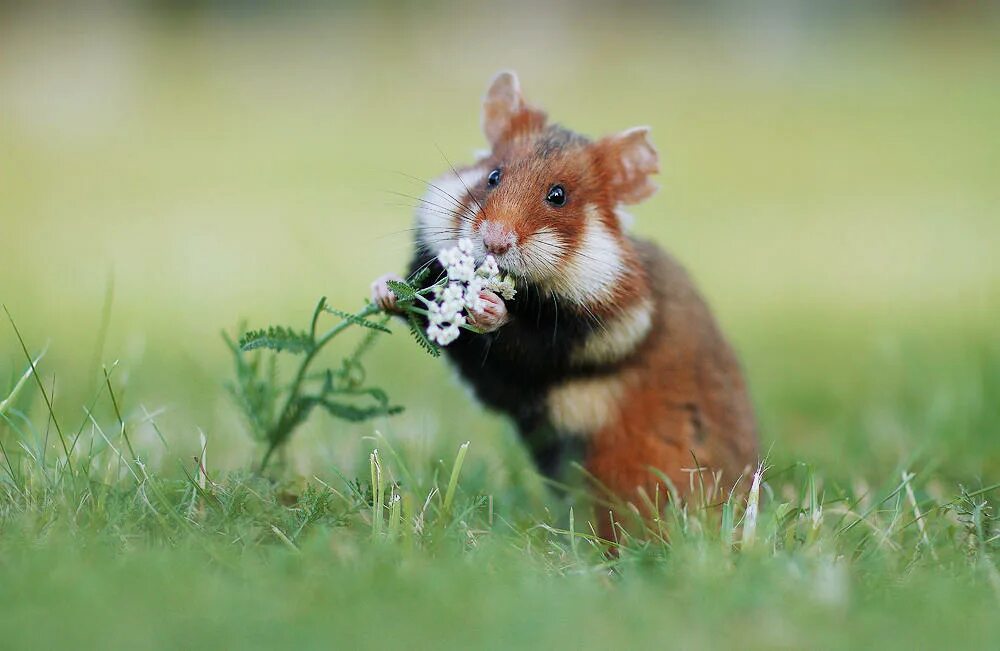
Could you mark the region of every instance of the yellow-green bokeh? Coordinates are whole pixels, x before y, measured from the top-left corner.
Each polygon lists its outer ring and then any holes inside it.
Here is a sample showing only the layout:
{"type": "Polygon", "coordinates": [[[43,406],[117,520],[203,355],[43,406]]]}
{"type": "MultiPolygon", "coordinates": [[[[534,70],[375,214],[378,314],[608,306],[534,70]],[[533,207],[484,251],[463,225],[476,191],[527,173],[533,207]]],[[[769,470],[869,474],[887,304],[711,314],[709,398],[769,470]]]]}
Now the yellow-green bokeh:
{"type": "MultiPolygon", "coordinates": [[[[1000,468],[1000,451],[983,417],[1000,388],[995,331],[1000,319],[1000,182],[1000,44],[991,23],[978,15],[923,13],[821,20],[795,14],[726,15],[559,4],[549,6],[463,4],[401,9],[389,5],[240,15],[219,11],[169,17],[137,11],[0,12],[0,296],[35,349],[52,342],[44,370],[57,376],[58,406],[76,419],[94,381],[94,357],[109,280],[113,281],[113,307],[102,362],[115,361],[130,410],[166,408],[164,427],[180,449],[194,445],[198,427],[210,433],[219,465],[238,467],[251,454],[221,387],[230,370],[219,332],[240,322],[302,324],[320,295],[346,310],[360,304],[374,275],[401,268],[409,252],[410,208],[395,192],[420,195],[420,186],[406,175],[429,179],[484,145],[478,129],[478,100],[490,76],[503,67],[518,70],[527,96],[565,125],[594,136],[640,124],[650,124],[663,161],[660,194],[634,210],[637,231],[669,248],[691,269],[747,363],[765,438],[779,456],[845,467],[888,467],[926,449],[974,472],[1000,468]]],[[[511,436],[503,424],[469,403],[445,370],[400,334],[383,342],[370,373],[411,409],[385,433],[418,446],[476,438],[485,451],[511,436]]],[[[319,418],[295,448],[301,459],[353,459],[358,431],[339,432],[319,418]]],[[[24,361],[5,323],[0,328],[0,375],[19,373],[24,361]]]]}

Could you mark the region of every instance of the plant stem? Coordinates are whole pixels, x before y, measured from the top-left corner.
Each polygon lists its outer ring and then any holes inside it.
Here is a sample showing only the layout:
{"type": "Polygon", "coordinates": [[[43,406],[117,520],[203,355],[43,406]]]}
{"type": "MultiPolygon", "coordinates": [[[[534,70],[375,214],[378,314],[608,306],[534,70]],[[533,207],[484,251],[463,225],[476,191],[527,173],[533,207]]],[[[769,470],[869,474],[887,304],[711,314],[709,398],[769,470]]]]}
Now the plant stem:
{"type": "MultiPolygon", "coordinates": [[[[261,474],[266,468],[273,454],[279,445],[286,439],[288,434],[295,425],[294,416],[301,386],[306,376],[308,368],[321,349],[335,337],[355,323],[351,320],[344,320],[323,334],[313,345],[302,361],[276,425],[269,436],[269,446],[262,459],[258,470],[261,474]]],[[[375,304],[369,304],[354,315],[358,320],[377,314],[381,309],[375,304]]]]}

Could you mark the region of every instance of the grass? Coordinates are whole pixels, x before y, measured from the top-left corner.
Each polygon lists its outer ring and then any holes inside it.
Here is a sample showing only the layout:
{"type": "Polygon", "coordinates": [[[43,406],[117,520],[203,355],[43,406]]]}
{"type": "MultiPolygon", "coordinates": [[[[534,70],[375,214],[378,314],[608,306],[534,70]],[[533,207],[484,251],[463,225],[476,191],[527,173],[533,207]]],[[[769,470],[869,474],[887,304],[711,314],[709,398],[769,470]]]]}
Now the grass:
{"type": "Polygon", "coordinates": [[[71,464],[49,440],[57,420],[54,414],[35,422],[26,416],[46,385],[32,382],[30,365],[4,404],[0,574],[4,575],[0,632],[9,648],[67,645],[104,648],[321,647],[379,648],[404,641],[418,648],[631,647],[666,641],[684,648],[848,648],[875,644],[889,649],[942,644],[987,648],[1000,630],[995,614],[1000,598],[1000,521],[992,508],[1000,484],[950,483],[938,473],[885,475],[877,485],[840,485],[807,464],[770,465],[752,479],[749,500],[718,494],[664,507],[661,521],[620,533],[609,558],[606,543],[595,540],[590,511],[574,498],[532,500],[516,480],[502,481],[469,443],[438,457],[398,448],[382,434],[367,439],[366,473],[277,481],[254,474],[216,472],[210,440],[195,459],[176,458],[155,419],[122,405],[111,375],[78,428],[62,427],[70,438],[71,464]],[[129,435],[152,425],[181,472],[158,474],[131,452],[129,435]]]}
{"type": "MultiPolygon", "coordinates": [[[[997,484],[1000,480],[1000,273],[993,250],[1000,235],[994,117],[999,109],[997,42],[987,21],[896,21],[772,35],[764,48],[753,30],[678,22],[626,12],[591,23],[543,19],[544,33],[522,29],[538,17],[503,12],[511,38],[481,34],[481,14],[466,22],[360,13],[303,21],[203,21],[191,29],[124,17],[0,20],[0,162],[6,174],[0,198],[0,294],[25,340],[0,323],[0,634],[4,647],[196,648],[205,647],[627,648],[668,644],[682,648],[992,648],[999,634],[997,484]],[[399,327],[371,352],[367,373],[406,413],[350,426],[318,415],[303,426],[265,478],[249,472],[262,453],[223,387],[231,371],[219,330],[308,321],[316,296],[327,295],[335,308],[356,309],[371,278],[400,266],[407,252],[408,209],[384,191],[420,192],[402,173],[428,176],[478,144],[475,101],[490,74],[507,65],[519,69],[526,91],[561,120],[592,135],[649,122],[664,156],[663,192],[635,211],[639,232],[666,245],[688,265],[744,359],[768,456],[753,520],[742,500],[667,506],[661,523],[619,538],[619,556],[611,560],[589,536],[592,515],[574,486],[561,498],[538,479],[509,424],[471,403],[443,365],[422,355],[399,327]]],[[[316,367],[352,349],[351,339],[325,350],[316,367]]]]}

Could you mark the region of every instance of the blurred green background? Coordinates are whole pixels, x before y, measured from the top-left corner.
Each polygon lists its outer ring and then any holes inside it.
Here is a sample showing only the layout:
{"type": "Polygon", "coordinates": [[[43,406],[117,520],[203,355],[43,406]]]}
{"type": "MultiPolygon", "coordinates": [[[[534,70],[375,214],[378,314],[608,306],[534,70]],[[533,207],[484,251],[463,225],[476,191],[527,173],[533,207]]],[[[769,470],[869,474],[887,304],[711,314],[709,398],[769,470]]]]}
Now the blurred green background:
{"type": "MultiPolygon", "coordinates": [[[[194,451],[200,428],[209,436],[213,466],[244,467],[254,451],[223,389],[230,365],[219,332],[274,322],[304,325],[319,295],[348,310],[361,304],[375,275],[402,268],[409,252],[410,207],[392,192],[420,195],[420,185],[405,175],[430,179],[484,145],[478,126],[479,97],[497,69],[517,69],[527,96],[565,125],[592,136],[649,123],[662,159],[661,192],[634,211],[637,231],[670,249],[690,268],[744,359],[760,418],[764,444],[775,464],[806,460],[833,477],[884,478],[900,464],[965,478],[1000,473],[1000,266],[995,259],[1000,237],[1000,50],[996,12],[973,3],[762,3],[750,11],[744,3],[366,3],[283,5],[263,3],[146,2],[87,9],[0,3],[0,295],[34,350],[51,343],[42,370],[55,383],[57,409],[78,420],[104,364],[120,361],[116,374],[129,412],[154,411],[171,447],[163,451],[150,428],[137,436],[154,464],[194,451]]],[[[502,476],[525,462],[508,425],[474,406],[442,363],[425,357],[401,331],[378,347],[369,373],[409,409],[405,415],[376,425],[394,443],[435,452],[472,438],[475,454],[502,476]]],[[[347,428],[318,416],[294,444],[288,458],[300,474],[355,468],[372,427],[347,428]]],[[[25,362],[9,326],[0,326],[0,379],[20,374],[25,362]]]]}

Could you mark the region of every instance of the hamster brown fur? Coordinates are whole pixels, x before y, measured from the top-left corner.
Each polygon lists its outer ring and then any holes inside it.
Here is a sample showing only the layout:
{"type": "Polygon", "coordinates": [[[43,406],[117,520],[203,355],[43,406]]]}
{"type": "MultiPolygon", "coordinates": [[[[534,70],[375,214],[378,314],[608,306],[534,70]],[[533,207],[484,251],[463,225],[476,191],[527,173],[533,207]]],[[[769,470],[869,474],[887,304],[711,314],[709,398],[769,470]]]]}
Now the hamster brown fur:
{"type": "MultiPolygon", "coordinates": [[[[409,271],[430,266],[435,276],[444,272],[435,256],[461,238],[471,238],[478,258],[493,254],[502,268],[517,277],[518,295],[510,302],[488,293],[488,309],[472,316],[489,334],[464,333],[445,352],[482,403],[512,417],[543,474],[558,476],[569,453],[579,451],[587,471],[622,504],[630,502],[649,516],[642,494],[662,504],[667,491],[657,469],[685,496],[696,458],[705,484],[718,480],[723,495],[757,462],[758,449],[753,412],[739,363],[686,272],[672,257],[654,245],[626,234],[621,206],[641,202],[657,189],[649,177],[658,171],[658,157],[643,127],[595,141],[548,122],[544,112],[525,103],[516,76],[503,72],[493,80],[483,104],[483,128],[492,150],[471,166],[449,172],[430,184],[417,215],[416,252],[409,271]]],[[[390,307],[392,298],[383,281],[374,286],[375,299],[390,307]]],[[[598,517],[600,534],[610,540],[615,533],[608,517],[598,517]]]]}

